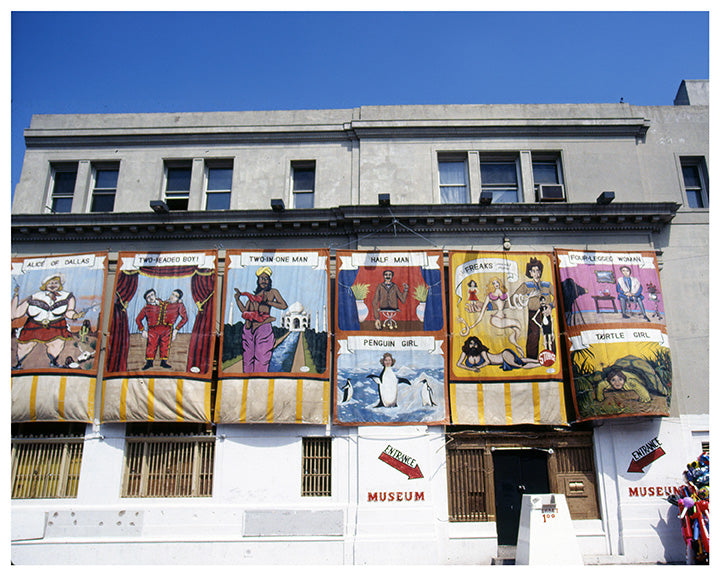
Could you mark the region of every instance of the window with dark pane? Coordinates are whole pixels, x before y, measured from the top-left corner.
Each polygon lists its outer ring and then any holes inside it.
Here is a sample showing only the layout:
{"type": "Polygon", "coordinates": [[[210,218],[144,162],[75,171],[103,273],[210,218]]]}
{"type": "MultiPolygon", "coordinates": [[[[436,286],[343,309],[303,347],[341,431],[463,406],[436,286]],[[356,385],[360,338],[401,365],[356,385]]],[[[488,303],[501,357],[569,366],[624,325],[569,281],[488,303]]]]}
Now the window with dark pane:
{"type": "Polygon", "coordinates": [[[185,166],[167,166],[166,181],[165,200],[170,210],[187,210],[188,208],[191,179],[192,167],[189,165],[185,166]]]}
{"type": "Polygon", "coordinates": [[[62,168],[55,168],[53,172],[53,179],[52,202],[51,208],[53,213],[71,213],[73,197],[77,174],[77,167],[64,167],[62,168]]]}
{"type": "Polygon", "coordinates": [[[700,158],[689,157],[687,158],[681,158],[681,164],[683,181],[688,208],[707,208],[709,205],[709,190],[707,184],[707,172],[706,174],[704,159],[700,158]]]}
{"type": "Polygon", "coordinates": [[[95,184],[93,190],[91,208],[91,212],[112,212],[114,208],[114,202],[116,194],[118,177],[119,172],[118,168],[97,168],[95,171],[95,184]]]}
{"type": "Polygon", "coordinates": [[[492,203],[513,203],[518,202],[519,193],[517,160],[486,160],[482,159],[480,164],[482,191],[488,191],[493,194],[492,203]]]}
{"type": "Polygon", "coordinates": [[[314,208],[315,179],[315,161],[292,162],[292,178],[293,204],[294,208],[314,208]]]}
{"type": "Polygon", "coordinates": [[[233,171],[232,167],[218,166],[209,166],[207,170],[206,209],[207,210],[226,210],[230,208],[233,171]]]}

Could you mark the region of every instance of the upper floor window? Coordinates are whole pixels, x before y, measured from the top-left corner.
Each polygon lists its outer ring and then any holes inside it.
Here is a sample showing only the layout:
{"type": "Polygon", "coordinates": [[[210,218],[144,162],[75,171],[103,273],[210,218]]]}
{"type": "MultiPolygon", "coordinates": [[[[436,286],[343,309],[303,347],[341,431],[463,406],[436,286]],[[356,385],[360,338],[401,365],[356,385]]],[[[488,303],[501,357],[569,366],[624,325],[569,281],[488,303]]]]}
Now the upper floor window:
{"type": "Polygon", "coordinates": [[[441,203],[466,203],[469,201],[468,178],[467,163],[465,159],[448,157],[446,158],[439,158],[438,163],[439,177],[440,199],[441,203]]]}
{"type": "Polygon", "coordinates": [[[206,210],[228,210],[230,205],[233,171],[232,161],[224,162],[206,162],[206,210]]]}
{"type": "Polygon", "coordinates": [[[561,201],[565,200],[565,196],[560,159],[556,156],[547,156],[532,154],[532,170],[535,196],[537,201],[561,201]]]}
{"type": "Polygon", "coordinates": [[[492,195],[492,203],[514,203],[518,202],[520,189],[519,184],[519,163],[517,159],[491,158],[486,159],[481,157],[480,162],[481,187],[483,192],[490,192],[492,195]]]}
{"type": "Polygon", "coordinates": [[[116,193],[119,169],[117,165],[113,166],[105,166],[99,165],[94,167],[94,181],[91,206],[91,212],[112,212],[114,208],[114,204],[116,193]]]}
{"type": "Polygon", "coordinates": [[[293,203],[294,208],[314,208],[315,178],[315,161],[295,161],[291,163],[292,175],[292,181],[293,203]]]}
{"type": "Polygon", "coordinates": [[[166,174],[165,201],[170,210],[188,210],[192,170],[192,165],[189,163],[170,163],[166,164],[166,174]]]}
{"type": "Polygon", "coordinates": [[[690,208],[709,208],[709,192],[707,174],[704,159],[700,157],[685,157],[680,159],[687,203],[690,208]]]}
{"type": "Polygon", "coordinates": [[[52,169],[52,183],[51,204],[50,208],[53,213],[69,213],[72,209],[72,204],[77,175],[77,164],[70,165],[55,165],[52,169]]]}

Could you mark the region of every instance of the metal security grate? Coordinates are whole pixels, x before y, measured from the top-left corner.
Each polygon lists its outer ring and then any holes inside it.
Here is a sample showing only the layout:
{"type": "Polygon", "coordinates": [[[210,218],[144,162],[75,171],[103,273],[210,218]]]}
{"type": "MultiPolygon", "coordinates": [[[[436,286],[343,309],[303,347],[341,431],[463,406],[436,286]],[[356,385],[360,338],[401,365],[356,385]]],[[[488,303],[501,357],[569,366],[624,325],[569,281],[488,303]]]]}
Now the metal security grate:
{"type": "Polygon", "coordinates": [[[215,437],[130,437],[126,437],[125,466],[122,489],[122,497],[206,497],[212,495],[215,437]]]}
{"type": "Polygon", "coordinates": [[[13,438],[11,445],[11,465],[12,499],[47,498],[73,498],[77,496],[78,485],[83,449],[83,438],[13,438]]]}
{"type": "Polygon", "coordinates": [[[331,496],[331,453],[332,439],[324,437],[303,438],[302,481],[302,491],[301,496],[315,497],[316,496],[331,496]]]}
{"type": "Polygon", "coordinates": [[[579,446],[577,447],[568,447],[558,448],[555,450],[557,462],[557,473],[586,472],[594,472],[595,468],[594,466],[593,451],[591,446],[579,446]]]}
{"type": "Polygon", "coordinates": [[[449,493],[449,521],[471,522],[492,520],[492,516],[486,488],[486,479],[484,471],[483,459],[486,451],[480,448],[453,448],[447,450],[448,489],[449,493]]]}

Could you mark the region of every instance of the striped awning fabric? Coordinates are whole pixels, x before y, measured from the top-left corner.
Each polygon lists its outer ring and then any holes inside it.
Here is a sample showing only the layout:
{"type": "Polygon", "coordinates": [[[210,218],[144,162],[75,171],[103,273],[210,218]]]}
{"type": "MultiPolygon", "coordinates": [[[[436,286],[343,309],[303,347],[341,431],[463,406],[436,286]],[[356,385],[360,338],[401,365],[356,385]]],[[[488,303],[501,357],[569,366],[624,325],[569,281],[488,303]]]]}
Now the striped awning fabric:
{"type": "Polygon", "coordinates": [[[329,420],[330,398],[330,385],[328,380],[318,379],[272,378],[252,378],[248,379],[224,379],[219,384],[216,405],[216,422],[221,423],[248,423],[327,424],[329,420]]]}
{"type": "Polygon", "coordinates": [[[27,375],[15,376],[11,377],[12,387],[12,415],[12,422],[59,421],[92,422],[94,415],[96,381],[95,377],[63,375],[56,375],[27,375]]]}
{"type": "Polygon", "coordinates": [[[102,399],[102,413],[101,418],[103,422],[211,422],[211,381],[170,378],[132,378],[112,378],[103,380],[102,399]]]}
{"type": "Polygon", "coordinates": [[[493,426],[502,426],[524,424],[568,425],[564,397],[563,381],[542,381],[540,382],[482,383],[450,383],[451,420],[453,424],[459,424],[493,426]]]}

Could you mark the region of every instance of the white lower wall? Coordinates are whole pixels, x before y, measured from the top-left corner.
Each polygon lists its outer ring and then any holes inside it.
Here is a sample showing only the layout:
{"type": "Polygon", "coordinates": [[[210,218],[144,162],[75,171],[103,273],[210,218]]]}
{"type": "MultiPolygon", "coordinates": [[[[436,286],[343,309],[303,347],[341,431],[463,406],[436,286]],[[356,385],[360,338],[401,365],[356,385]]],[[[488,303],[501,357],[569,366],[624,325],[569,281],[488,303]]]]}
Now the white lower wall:
{"type": "Polygon", "coordinates": [[[688,463],[695,460],[701,453],[701,442],[709,439],[709,415],[697,415],[678,418],[660,418],[604,421],[594,429],[594,437],[601,509],[611,553],[622,556],[628,563],[685,562],[685,546],[680,534],[680,524],[677,518],[677,509],[666,500],[672,489],[683,484],[682,474],[688,463]],[[657,443],[664,453],[639,471],[633,471],[630,465],[647,443],[657,443]]]}
{"type": "MultiPolygon", "coordinates": [[[[292,426],[218,426],[213,497],[197,499],[129,499],[120,497],[124,443],[124,426],[88,427],[77,499],[15,500],[12,505],[12,559],[15,564],[322,564],[338,565],[421,564],[490,564],[497,551],[495,523],[449,523],[443,427],[367,427],[333,429],[333,490],[329,498],[303,498],[300,494],[301,437],[330,434],[330,427],[292,426]],[[421,477],[414,478],[379,458],[389,448],[408,458],[421,469],[421,477]]],[[[601,422],[594,432],[601,520],[573,521],[582,553],[587,557],[611,555],[630,563],[682,562],[685,556],[675,509],[664,498],[665,487],[681,486],[684,466],[697,457],[710,425],[707,415],[688,418],[601,422]],[[666,453],[639,472],[627,472],[634,450],[656,438],[666,453]]]]}

